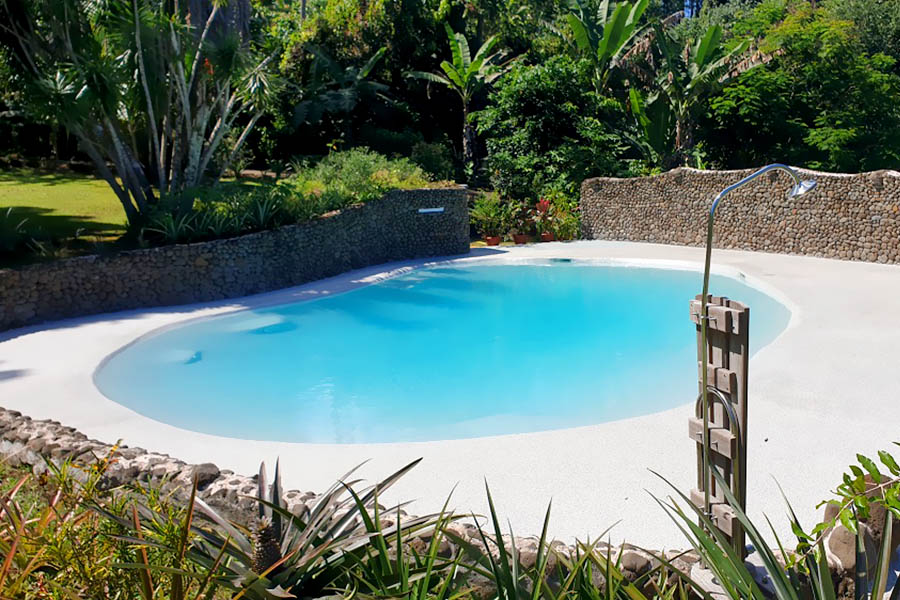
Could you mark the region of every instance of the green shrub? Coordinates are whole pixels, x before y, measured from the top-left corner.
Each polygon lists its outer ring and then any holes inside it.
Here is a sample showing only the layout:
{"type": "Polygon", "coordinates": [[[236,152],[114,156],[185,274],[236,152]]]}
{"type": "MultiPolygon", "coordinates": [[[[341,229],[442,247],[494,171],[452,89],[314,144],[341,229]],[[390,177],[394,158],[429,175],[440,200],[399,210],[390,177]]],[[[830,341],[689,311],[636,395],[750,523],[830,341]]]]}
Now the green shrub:
{"type": "Polygon", "coordinates": [[[895,57],[880,53],[868,53],[853,22],[837,18],[825,8],[814,9],[807,4],[792,5],[789,10],[775,2],[765,2],[734,27],[764,34],[759,48],[773,57],[769,62],[744,72],[710,100],[708,120],[700,129],[710,156],[720,168],[745,168],[776,161],[829,171],[858,172],[897,167],[900,162],[900,81],[898,61],[895,57]]]}
{"type": "Polygon", "coordinates": [[[592,90],[590,62],[557,55],[537,67],[521,64],[496,83],[488,107],[478,113],[478,131],[486,140],[488,155],[486,166],[494,188],[514,200],[533,200],[535,192],[551,187],[575,190],[587,176],[619,175],[625,167],[620,158],[625,149],[621,138],[610,125],[621,117],[621,107],[616,101],[599,96],[592,90]]]}
{"type": "Polygon", "coordinates": [[[578,202],[578,196],[559,190],[546,190],[543,195],[543,199],[549,202],[551,215],[550,230],[558,240],[573,240],[580,237],[581,226],[580,213],[578,202]]]}
{"type": "Polygon", "coordinates": [[[445,143],[436,143],[418,142],[412,148],[410,160],[419,166],[437,180],[450,180],[454,178],[454,163],[451,149],[445,143]]]}
{"type": "Polygon", "coordinates": [[[197,536],[189,533],[188,508],[172,501],[157,490],[140,487],[105,489],[103,478],[106,469],[114,458],[113,453],[88,467],[66,462],[59,467],[47,462],[48,473],[37,478],[29,473],[18,475],[11,487],[6,485],[0,501],[0,556],[10,559],[0,569],[0,598],[113,598],[182,600],[208,593],[213,598],[219,584],[206,576],[212,569],[198,564],[186,563],[178,552],[167,552],[166,545],[176,548],[192,543],[197,536]],[[135,539],[126,537],[130,525],[141,511],[151,511],[160,516],[142,530],[138,536],[146,542],[145,547],[134,544],[135,539]],[[144,570],[132,569],[129,565],[143,566],[144,570]],[[149,567],[155,571],[152,577],[147,576],[149,567]],[[173,582],[176,577],[181,581],[179,587],[173,582]]]}
{"type": "Polygon", "coordinates": [[[422,169],[407,159],[390,159],[363,147],[346,151],[332,153],[313,166],[298,165],[293,175],[280,185],[288,185],[296,195],[306,198],[316,195],[323,210],[336,210],[358,203],[370,201],[381,197],[387,192],[394,189],[412,189],[429,186],[429,179],[422,169]]]}
{"type": "Polygon", "coordinates": [[[294,164],[295,175],[279,182],[225,182],[213,187],[188,190],[178,197],[164,198],[160,208],[139,230],[143,239],[150,243],[163,244],[181,243],[228,237],[248,232],[264,230],[292,223],[304,222],[326,213],[382,197],[389,190],[419,188],[433,185],[422,169],[406,159],[390,159],[366,149],[356,149],[343,152],[336,152],[314,165],[294,164]],[[185,211],[186,206],[194,209],[185,211]]]}
{"type": "Polygon", "coordinates": [[[505,208],[501,199],[497,192],[488,192],[479,194],[470,213],[470,218],[478,233],[484,237],[498,236],[504,233],[504,212],[505,208]]]}

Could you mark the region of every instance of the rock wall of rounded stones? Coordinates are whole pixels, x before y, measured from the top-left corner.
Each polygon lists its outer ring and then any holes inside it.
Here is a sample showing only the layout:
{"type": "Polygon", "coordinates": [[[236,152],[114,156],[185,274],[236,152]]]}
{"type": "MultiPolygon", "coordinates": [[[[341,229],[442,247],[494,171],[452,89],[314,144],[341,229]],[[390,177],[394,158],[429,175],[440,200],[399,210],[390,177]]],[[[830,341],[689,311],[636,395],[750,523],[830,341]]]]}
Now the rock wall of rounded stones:
{"type": "MultiPolygon", "coordinates": [[[[824,173],[800,170],[803,179],[815,178],[819,184],[814,192],[792,199],[787,198],[793,182],[784,172],[772,172],[737,190],[724,199],[716,212],[715,243],[717,247],[886,263],[900,263],[900,172],[880,171],[853,175],[824,173]]],[[[705,245],[706,221],[711,202],[720,191],[754,171],[703,171],[681,168],[656,176],[630,179],[596,178],[584,181],[581,190],[582,229],[585,239],[636,241],[686,245],[705,245]]]]}
{"type": "Polygon", "coordinates": [[[12,270],[0,270],[0,330],[53,320],[137,308],[185,304],[239,297],[293,286],[372,265],[412,258],[461,254],[469,251],[468,192],[462,189],[422,189],[390,191],[384,198],[304,223],[228,239],[69,259],[12,270]],[[443,212],[419,213],[421,208],[444,208],[443,212]]]}

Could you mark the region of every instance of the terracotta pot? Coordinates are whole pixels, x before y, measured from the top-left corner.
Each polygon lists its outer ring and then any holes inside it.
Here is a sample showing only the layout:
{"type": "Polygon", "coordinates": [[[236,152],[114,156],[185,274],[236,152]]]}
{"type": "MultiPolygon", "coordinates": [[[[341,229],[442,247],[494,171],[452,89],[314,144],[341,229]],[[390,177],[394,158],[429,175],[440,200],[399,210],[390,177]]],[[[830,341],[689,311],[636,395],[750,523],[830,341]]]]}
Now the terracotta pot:
{"type": "Polygon", "coordinates": [[[551,242],[555,240],[555,235],[551,232],[542,232],[541,235],[541,241],[544,242],[551,242]]]}
{"type": "Polygon", "coordinates": [[[501,238],[500,236],[484,236],[484,240],[487,246],[496,246],[500,244],[501,238]]]}
{"type": "Polygon", "coordinates": [[[518,245],[525,244],[529,243],[529,236],[524,234],[514,234],[513,237],[514,243],[518,245]]]}

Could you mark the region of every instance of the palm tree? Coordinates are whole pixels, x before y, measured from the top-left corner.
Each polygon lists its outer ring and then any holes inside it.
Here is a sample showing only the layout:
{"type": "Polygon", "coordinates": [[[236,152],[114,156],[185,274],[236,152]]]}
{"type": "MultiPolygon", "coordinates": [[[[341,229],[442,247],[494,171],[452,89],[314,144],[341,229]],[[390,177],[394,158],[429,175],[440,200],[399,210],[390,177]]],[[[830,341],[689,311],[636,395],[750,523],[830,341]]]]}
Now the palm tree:
{"type": "Polygon", "coordinates": [[[728,49],[721,43],[722,29],[716,25],[709,27],[699,39],[689,41],[683,46],[657,23],[653,43],[659,55],[654,90],[645,99],[634,87],[630,91],[631,108],[638,121],[643,137],[644,146],[653,150],[665,168],[682,165],[694,146],[694,131],[697,115],[706,108],[706,99],[723,88],[737,73],[732,67],[748,48],[749,42],[745,40],[728,49]]]}
{"type": "Polygon", "coordinates": [[[469,110],[472,99],[483,85],[492,83],[508,71],[509,64],[496,64],[503,57],[501,52],[490,54],[499,41],[495,36],[490,37],[477,51],[472,58],[468,42],[463,34],[454,32],[450,26],[445,23],[444,27],[448,37],[452,56],[452,63],[445,60],[440,64],[443,74],[416,71],[409,73],[409,76],[444,85],[456,92],[461,99],[463,120],[462,139],[463,160],[470,180],[475,172],[475,147],[476,135],[469,110]]]}

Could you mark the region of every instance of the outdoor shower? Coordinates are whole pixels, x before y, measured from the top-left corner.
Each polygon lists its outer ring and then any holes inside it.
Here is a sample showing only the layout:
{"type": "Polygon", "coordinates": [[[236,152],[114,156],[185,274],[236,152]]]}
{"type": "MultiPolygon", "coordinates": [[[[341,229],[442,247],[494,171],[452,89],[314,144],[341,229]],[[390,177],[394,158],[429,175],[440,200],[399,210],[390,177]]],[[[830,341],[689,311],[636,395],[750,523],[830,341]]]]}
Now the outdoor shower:
{"type": "MultiPolygon", "coordinates": [[[[816,186],[816,180],[802,180],[797,172],[791,167],[781,164],[772,164],[762,168],[750,175],[722,190],[715,198],[710,208],[708,218],[704,274],[699,317],[700,330],[701,378],[701,388],[703,418],[702,439],[702,462],[701,477],[703,484],[703,512],[708,517],[712,518],[710,498],[710,481],[711,477],[709,456],[710,444],[709,409],[709,395],[716,392],[710,389],[707,370],[709,361],[708,350],[708,322],[710,318],[708,314],[709,285],[715,213],[720,201],[731,192],[749,183],[767,172],[778,170],[788,173],[795,183],[790,193],[790,198],[797,197],[813,190],[816,186]]],[[[741,433],[741,453],[746,451],[746,436],[741,433]]]]}

